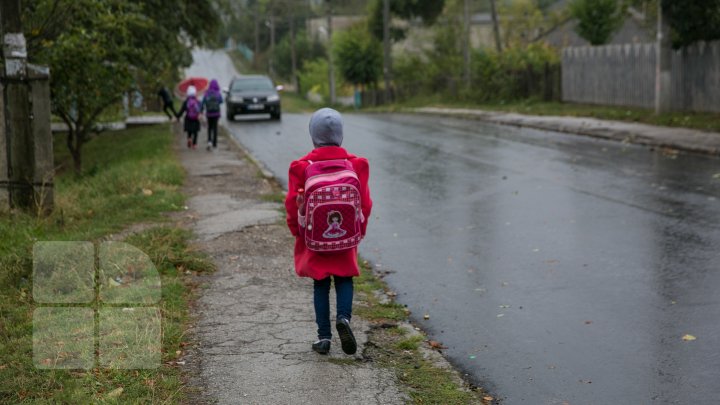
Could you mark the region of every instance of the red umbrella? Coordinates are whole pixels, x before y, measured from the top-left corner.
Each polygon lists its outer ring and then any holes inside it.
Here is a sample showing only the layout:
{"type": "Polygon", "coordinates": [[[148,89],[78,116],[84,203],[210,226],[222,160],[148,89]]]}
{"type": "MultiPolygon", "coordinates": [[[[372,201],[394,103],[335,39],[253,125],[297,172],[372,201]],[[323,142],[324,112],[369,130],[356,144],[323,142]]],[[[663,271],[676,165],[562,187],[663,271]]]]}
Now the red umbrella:
{"type": "Polygon", "coordinates": [[[188,77],[183,80],[178,84],[177,89],[183,96],[186,92],[188,87],[192,85],[196,88],[198,93],[200,93],[206,90],[210,81],[206,78],[202,77],[188,77]]]}

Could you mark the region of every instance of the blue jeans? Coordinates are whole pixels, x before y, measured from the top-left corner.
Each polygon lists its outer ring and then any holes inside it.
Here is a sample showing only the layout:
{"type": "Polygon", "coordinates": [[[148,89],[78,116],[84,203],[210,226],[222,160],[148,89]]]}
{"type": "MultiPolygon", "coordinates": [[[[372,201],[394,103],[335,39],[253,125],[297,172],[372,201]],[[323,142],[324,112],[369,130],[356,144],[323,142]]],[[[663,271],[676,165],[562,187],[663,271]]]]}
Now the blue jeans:
{"type": "MultiPolygon", "coordinates": [[[[319,339],[330,339],[332,336],[330,318],[329,291],[330,293],[331,276],[321,280],[314,280],[314,303],[316,318],[316,322],[318,326],[318,335],[319,339]]],[[[353,281],[352,277],[345,277],[333,276],[335,281],[335,286],[337,305],[337,318],[342,318],[351,319],[353,292],[353,281]]]]}

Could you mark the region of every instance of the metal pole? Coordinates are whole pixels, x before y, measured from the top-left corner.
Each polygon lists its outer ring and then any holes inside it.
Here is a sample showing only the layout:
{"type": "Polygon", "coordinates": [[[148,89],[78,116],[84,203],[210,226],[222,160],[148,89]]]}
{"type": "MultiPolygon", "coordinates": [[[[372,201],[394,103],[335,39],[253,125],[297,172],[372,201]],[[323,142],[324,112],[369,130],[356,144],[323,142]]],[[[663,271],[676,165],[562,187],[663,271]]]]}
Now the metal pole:
{"type": "Polygon", "coordinates": [[[294,17],[291,13],[289,16],[290,41],[291,53],[291,59],[292,83],[296,93],[299,93],[300,91],[298,84],[297,71],[297,60],[295,40],[295,22],[294,17]]]}
{"type": "Polygon", "coordinates": [[[384,51],[383,66],[383,70],[385,86],[384,92],[386,104],[391,102],[392,92],[391,94],[392,72],[391,50],[390,29],[390,7],[389,0],[383,0],[383,45],[384,51]]]}
{"type": "Polygon", "coordinates": [[[331,0],[327,0],[327,23],[328,41],[327,45],[328,59],[329,81],[330,104],[333,105],[336,103],[335,76],[334,75],[334,65],[332,47],[332,4],[331,0]]]}
{"type": "Polygon", "coordinates": [[[498,18],[496,4],[496,0],[490,0],[491,9],[491,13],[493,25],[495,44],[496,44],[496,48],[499,53],[502,52],[502,48],[500,36],[498,18]]]}
{"type": "Polygon", "coordinates": [[[270,30],[270,50],[268,60],[268,67],[269,75],[274,78],[275,74],[274,65],[274,59],[275,37],[275,17],[272,13],[269,18],[270,30]]]}
{"type": "Polygon", "coordinates": [[[463,47],[464,69],[464,80],[466,88],[469,89],[471,84],[470,71],[470,21],[470,0],[464,0],[464,4],[463,33],[463,47]]]}
{"type": "Polygon", "coordinates": [[[656,57],[656,72],[655,95],[655,114],[659,114],[669,111],[671,107],[671,68],[672,56],[670,46],[669,30],[663,14],[662,1],[658,1],[657,30],[656,57]]]}

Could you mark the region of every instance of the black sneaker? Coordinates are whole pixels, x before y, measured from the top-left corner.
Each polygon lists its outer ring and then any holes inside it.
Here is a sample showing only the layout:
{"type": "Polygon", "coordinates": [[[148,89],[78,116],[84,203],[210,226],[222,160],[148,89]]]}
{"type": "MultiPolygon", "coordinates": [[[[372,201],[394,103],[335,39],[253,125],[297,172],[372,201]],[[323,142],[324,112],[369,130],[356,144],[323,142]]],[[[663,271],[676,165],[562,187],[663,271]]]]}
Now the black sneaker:
{"type": "Polygon", "coordinates": [[[330,349],[331,343],[330,339],[321,339],[316,342],[312,344],[312,349],[316,352],[320,354],[326,354],[328,353],[330,349]]]}
{"type": "Polygon", "coordinates": [[[338,332],[339,337],[341,341],[341,346],[344,353],[351,355],[356,353],[357,348],[357,344],[354,336],[350,327],[350,322],[345,318],[338,318],[336,324],[336,328],[338,332]]]}

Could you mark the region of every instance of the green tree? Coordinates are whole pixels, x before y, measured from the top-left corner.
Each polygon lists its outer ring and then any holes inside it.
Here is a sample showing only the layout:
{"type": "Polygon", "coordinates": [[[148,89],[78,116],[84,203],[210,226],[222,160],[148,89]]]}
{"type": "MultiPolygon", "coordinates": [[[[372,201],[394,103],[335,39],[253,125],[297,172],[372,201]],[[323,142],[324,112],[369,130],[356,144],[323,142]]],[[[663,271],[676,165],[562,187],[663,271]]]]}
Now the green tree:
{"type": "MultiPolygon", "coordinates": [[[[420,19],[427,25],[432,25],[441,14],[445,6],[445,0],[390,0],[390,14],[401,19],[410,20],[416,18],[420,19]]],[[[368,26],[370,31],[377,39],[382,40],[383,36],[383,0],[372,0],[369,4],[369,17],[368,26]]],[[[405,37],[405,29],[395,27],[391,27],[391,39],[399,40],[405,37]]]]}
{"type": "Polygon", "coordinates": [[[334,39],[333,49],[339,70],[346,82],[354,84],[355,86],[374,85],[378,80],[382,72],[382,48],[380,42],[369,33],[365,23],[355,25],[346,31],[339,32],[334,39]]]}
{"type": "Polygon", "coordinates": [[[51,70],[51,92],[53,113],[59,117],[68,125],[67,144],[74,161],[74,169],[79,174],[82,168],[82,147],[95,133],[99,117],[109,108],[118,104],[126,93],[137,87],[138,83],[147,82],[154,84],[157,78],[176,78],[180,67],[187,66],[192,62],[190,48],[210,38],[218,20],[215,14],[212,0],[198,0],[191,2],[178,0],[39,0],[25,7],[23,16],[28,39],[31,61],[49,66],[51,70]]]}
{"type": "Polygon", "coordinates": [[[663,10],[668,19],[671,29],[671,34],[673,47],[677,48],[688,45],[700,41],[708,41],[720,39],[720,0],[686,0],[680,1],[662,0],[663,10]]]}
{"type": "MultiPolygon", "coordinates": [[[[295,43],[297,59],[297,67],[300,71],[306,62],[318,58],[325,57],[326,51],[324,45],[318,41],[313,40],[303,31],[296,33],[296,43],[295,43]]],[[[278,75],[283,78],[288,79],[292,77],[292,70],[290,36],[286,35],[280,41],[275,48],[273,56],[276,62],[276,71],[278,75]]]]}
{"type": "Polygon", "coordinates": [[[506,47],[519,46],[524,46],[532,42],[544,29],[548,21],[537,4],[536,0],[516,0],[509,4],[504,5],[500,7],[501,22],[504,43],[506,47]]]}
{"type": "Polygon", "coordinates": [[[576,31],[580,36],[588,41],[593,45],[602,45],[608,42],[615,31],[620,28],[626,16],[627,5],[623,1],[617,0],[575,0],[570,7],[571,13],[578,21],[576,31]]]}

